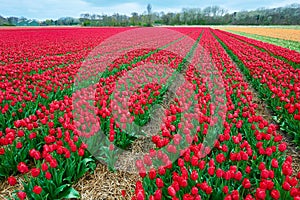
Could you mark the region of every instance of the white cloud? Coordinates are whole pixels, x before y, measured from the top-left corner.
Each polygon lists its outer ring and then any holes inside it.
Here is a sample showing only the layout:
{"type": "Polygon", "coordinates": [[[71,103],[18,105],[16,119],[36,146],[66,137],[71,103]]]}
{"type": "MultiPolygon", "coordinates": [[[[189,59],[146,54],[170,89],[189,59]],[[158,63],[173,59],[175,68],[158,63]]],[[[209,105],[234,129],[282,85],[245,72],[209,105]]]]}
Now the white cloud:
{"type": "Polygon", "coordinates": [[[29,18],[33,18],[43,20],[49,18],[57,18],[67,16],[75,17],[79,17],[83,13],[99,13],[112,14],[117,13],[130,15],[133,12],[137,12],[141,13],[146,9],[138,3],[123,3],[117,4],[113,6],[96,6],[82,0],[63,0],[65,1],[57,0],[47,0],[43,1],[39,0],[21,0],[13,2],[10,0],[2,0],[1,4],[3,5],[2,9],[2,14],[7,17],[10,16],[23,16],[29,18]]]}
{"type": "Polygon", "coordinates": [[[212,0],[208,1],[194,0],[188,0],[184,1],[180,0],[152,0],[147,2],[142,0],[115,0],[111,1],[105,0],[1,0],[1,9],[0,14],[6,17],[11,16],[15,16],[19,17],[23,16],[29,18],[41,19],[42,20],[49,18],[55,19],[66,16],[79,17],[81,13],[110,14],[118,13],[130,15],[132,12],[145,13],[148,2],[151,3],[154,12],[176,12],[181,11],[182,8],[188,8],[195,7],[202,8],[213,5],[219,5],[219,6],[227,9],[231,12],[241,10],[250,10],[262,7],[277,7],[284,6],[288,4],[297,3],[297,0],[275,0],[271,1],[267,0],[243,0],[245,1],[235,0],[228,1],[220,0],[212,0]]]}
{"type": "Polygon", "coordinates": [[[111,14],[115,13],[124,14],[130,15],[132,12],[136,12],[141,13],[145,11],[146,10],[144,6],[140,5],[141,4],[130,2],[132,3],[123,3],[112,6],[104,7],[96,7],[97,10],[94,11],[96,11],[101,10],[101,14],[102,12],[104,13],[111,14]]]}
{"type": "Polygon", "coordinates": [[[291,0],[282,0],[284,1],[273,3],[271,3],[269,7],[268,5],[269,8],[284,7],[284,6],[296,3],[299,3],[299,1],[291,0]]]}

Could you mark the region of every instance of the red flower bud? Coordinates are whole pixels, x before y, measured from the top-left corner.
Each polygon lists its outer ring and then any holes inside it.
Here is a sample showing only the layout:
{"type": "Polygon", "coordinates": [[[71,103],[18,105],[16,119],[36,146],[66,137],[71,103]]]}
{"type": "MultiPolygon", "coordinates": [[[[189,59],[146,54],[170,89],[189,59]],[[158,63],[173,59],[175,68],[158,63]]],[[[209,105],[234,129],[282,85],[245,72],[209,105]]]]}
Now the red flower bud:
{"type": "Polygon", "coordinates": [[[280,192],[279,191],[274,189],[274,190],[271,191],[271,197],[276,200],[280,198],[280,192]]]}
{"type": "Polygon", "coordinates": [[[31,174],[34,178],[35,177],[39,176],[40,172],[40,169],[38,168],[34,168],[32,169],[31,170],[31,174]]]}
{"type": "Polygon", "coordinates": [[[149,177],[152,181],[156,176],[156,172],[155,169],[151,168],[153,169],[150,169],[149,173],[149,177]]]}
{"type": "Polygon", "coordinates": [[[193,170],[191,174],[191,179],[195,181],[196,180],[198,179],[198,172],[195,170],[193,170]]]}
{"type": "Polygon", "coordinates": [[[45,174],[45,178],[49,180],[51,180],[52,176],[50,172],[46,172],[45,174]]]}
{"type": "Polygon", "coordinates": [[[26,197],[27,196],[25,192],[21,191],[20,190],[17,194],[17,195],[20,200],[24,200],[26,197]]]}
{"type": "Polygon", "coordinates": [[[156,178],[156,184],[158,188],[162,188],[164,185],[164,183],[162,179],[160,178],[156,178]]]}
{"type": "Polygon", "coordinates": [[[20,162],[17,167],[18,171],[23,174],[28,172],[29,170],[27,166],[24,162],[20,162]]]}
{"type": "Polygon", "coordinates": [[[8,180],[7,178],[9,185],[13,186],[16,185],[17,181],[15,177],[11,176],[9,178],[8,176],[8,180]]]}
{"type": "Polygon", "coordinates": [[[168,189],[168,194],[172,197],[173,197],[177,194],[176,193],[175,189],[171,186],[169,186],[168,189]]]}
{"type": "Polygon", "coordinates": [[[42,188],[39,186],[34,186],[33,191],[34,193],[39,194],[42,192],[42,188]]]}

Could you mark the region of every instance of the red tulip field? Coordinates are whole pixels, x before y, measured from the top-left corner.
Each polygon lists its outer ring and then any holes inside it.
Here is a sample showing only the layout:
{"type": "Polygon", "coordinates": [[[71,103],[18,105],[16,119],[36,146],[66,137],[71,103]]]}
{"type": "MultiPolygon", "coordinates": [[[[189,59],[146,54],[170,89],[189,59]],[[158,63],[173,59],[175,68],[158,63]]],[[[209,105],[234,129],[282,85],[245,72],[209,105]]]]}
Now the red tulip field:
{"type": "Polygon", "coordinates": [[[250,199],[300,200],[300,52],[217,29],[195,27],[149,28],[65,28],[0,28],[0,199],[80,199],[189,200],[224,199],[229,200],[250,199]]]}

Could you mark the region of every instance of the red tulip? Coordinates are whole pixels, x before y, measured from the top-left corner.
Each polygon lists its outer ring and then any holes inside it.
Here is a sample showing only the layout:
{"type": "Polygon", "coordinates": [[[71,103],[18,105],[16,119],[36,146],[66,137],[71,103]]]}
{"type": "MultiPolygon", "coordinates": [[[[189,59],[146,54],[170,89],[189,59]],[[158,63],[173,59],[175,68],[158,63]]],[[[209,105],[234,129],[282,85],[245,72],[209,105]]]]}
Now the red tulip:
{"type": "Polygon", "coordinates": [[[245,178],[242,183],[243,187],[247,189],[249,189],[251,187],[251,183],[250,183],[249,179],[245,178]]]}
{"type": "Polygon", "coordinates": [[[20,162],[17,167],[18,171],[23,174],[28,172],[29,170],[27,166],[24,162],[20,162]]]}
{"type": "Polygon", "coordinates": [[[271,191],[271,196],[272,198],[277,200],[278,199],[280,198],[280,192],[279,191],[274,189],[274,190],[271,191]]]}
{"type": "Polygon", "coordinates": [[[262,189],[258,188],[256,190],[256,198],[259,199],[265,199],[266,197],[266,191],[262,189]]]}
{"type": "Polygon", "coordinates": [[[151,180],[155,179],[156,175],[156,170],[152,168],[153,169],[150,169],[149,173],[149,177],[151,180]]]}
{"type": "Polygon", "coordinates": [[[9,178],[8,176],[8,180],[7,178],[9,185],[13,186],[17,184],[17,181],[15,177],[11,176],[9,178]]]}
{"type": "Polygon", "coordinates": [[[171,186],[169,186],[168,189],[168,194],[172,197],[173,197],[177,194],[176,193],[175,189],[171,186]]]}
{"type": "Polygon", "coordinates": [[[289,191],[291,187],[289,183],[285,181],[282,186],[283,189],[287,191],[289,191]]]}
{"type": "Polygon", "coordinates": [[[20,191],[16,193],[18,194],[17,195],[20,200],[24,200],[26,197],[27,196],[25,192],[21,191],[20,191]]]}
{"type": "Polygon", "coordinates": [[[42,192],[42,188],[39,186],[34,186],[33,191],[34,193],[39,194],[42,192]]]}
{"type": "Polygon", "coordinates": [[[34,168],[32,169],[31,170],[31,174],[34,178],[35,177],[39,176],[40,172],[40,169],[38,168],[34,168]]]}

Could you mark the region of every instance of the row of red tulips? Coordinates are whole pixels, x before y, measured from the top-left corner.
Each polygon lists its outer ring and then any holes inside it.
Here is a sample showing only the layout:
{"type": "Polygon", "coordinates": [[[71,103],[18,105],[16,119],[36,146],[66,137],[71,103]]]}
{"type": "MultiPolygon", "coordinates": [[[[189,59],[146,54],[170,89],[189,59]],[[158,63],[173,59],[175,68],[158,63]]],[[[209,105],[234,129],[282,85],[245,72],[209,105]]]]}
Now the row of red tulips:
{"type": "Polygon", "coordinates": [[[127,28],[119,28],[115,29],[101,28],[92,30],[89,28],[84,28],[80,29],[76,28],[57,28],[37,29],[20,28],[16,29],[2,29],[0,33],[0,65],[10,65],[12,64],[36,61],[44,58],[48,56],[55,56],[78,53],[85,54],[90,50],[98,45],[99,43],[115,34],[116,34],[129,29],[127,28]]]}
{"type": "MultiPolygon", "coordinates": [[[[46,56],[39,59],[28,62],[17,63],[1,66],[0,87],[0,109],[2,114],[0,117],[0,123],[6,126],[0,126],[0,130],[4,131],[5,127],[12,127],[13,121],[27,117],[35,112],[39,103],[47,105],[54,100],[62,99],[66,95],[70,96],[73,90],[72,85],[76,76],[78,77],[79,70],[83,71],[81,78],[89,84],[90,80],[84,80],[94,76],[95,72],[98,68],[94,66],[96,60],[92,59],[94,64],[90,66],[89,70],[82,66],[82,62],[89,51],[104,40],[105,38],[123,30],[124,29],[104,29],[96,30],[95,35],[101,30],[104,34],[98,37],[91,37],[87,43],[91,29],[80,29],[82,39],[78,38],[78,42],[82,49],[78,51],[78,46],[74,45],[73,48],[69,48],[69,41],[77,41],[72,30],[68,29],[69,33],[65,38],[59,38],[59,41],[64,40],[67,45],[60,45],[64,51],[69,51],[73,53],[60,56],[56,55],[52,56],[46,56]],[[89,48],[84,47],[88,44],[89,48]]],[[[152,37],[145,39],[141,36],[134,38],[118,36],[120,38],[114,38],[113,41],[109,41],[101,45],[101,53],[96,49],[93,53],[102,54],[119,51],[111,42],[116,42],[120,45],[122,41],[130,44],[134,40],[139,40],[143,42],[139,45],[149,45],[151,39],[157,39],[152,37]]],[[[6,39],[11,32],[17,32],[17,38],[21,43],[22,41],[31,42],[28,38],[24,38],[23,34],[29,34],[33,31],[18,31],[13,30],[1,33],[6,39]]],[[[59,36],[64,30],[51,29],[49,34],[48,30],[33,32],[33,35],[40,34],[42,38],[53,37],[57,31],[59,36]]],[[[170,42],[174,39],[171,35],[168,41],[163,41],[159,40],[158,47],[170,42]]],[[[37,44],[39,40],[33,42],[34,46],[42,49],[43,43],[37,44]]],[[[56,47],[56,42],[45,49],[52,53],[51,49],[56,47]]],[[[8,55],[16,49],[8,49],[4,52],[8,55]]],[[[106,59],[104,55],[96,61],[101,62],[106,59]]],[[[24,51],[32,52],[29,45],[24,51]]],[[[18,62],[18,58],[13,58],[14,62],[18,62]]],[[[39,55],[42,56],[44,52],[40,52],[39,55]]],[[[119,65],[116,62],[115,66],[119,65]]],[[[13,43],[14,41],[8,41],[13,43]]],[[[91,56],[96,56],[92,54],[91,56]]]]}
{"type": "Polygon", "coordinates": [[[300,125],[300,70],[294,68],[288,64],[278,59],[271,56],[267,53],[259,50],[254,47],[240,41],[218,30],[213,30],[214,34],[221,40],[228,52],[238,65],[251,84],[259,93],[261,98],[264,100],[275,115],[274,119],[281,125],[281,128],[290,134],[298,145],[300,144],[300,136],[298,132],[300,125]]]}
{"type": "Polygon", "coordinates": [[[47,105],[54,100],[62,99],[64,95],[70,95],[70,86],[72,86],[72,81],[71,77],[75,76],[76,72],[80,67],[82,61],[91,49],[108,37],[127,29],[97,29],[92,35],[90,29],[33,29],[9,29],[0,31],[1,39],[0,38],[1,47],[1,55],[0,74],[1,72],[0,81],[0,108],[1,112],[0,121],[1,124],[0,131],[4,131],[6,127],[12,128],[12,122],[18,119],[22,119],[34,113],[40,103],[47,105]]]}
{"type": "Polygon", "coordinates": [[[297,51],[286,48],[272,44],[253,39],[238,35],[223,31],[220,31],[223,33],[247,43],[248,44],[267,52],[274,56],[279,58],[283,58],[287,61],[294,62],[295,66],[295,67],[299,68],[300,60],[300,55],[297,51]]]}

